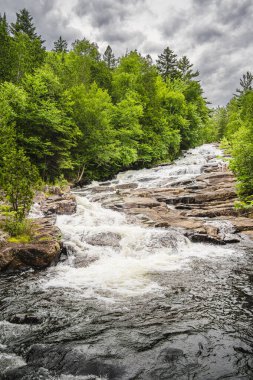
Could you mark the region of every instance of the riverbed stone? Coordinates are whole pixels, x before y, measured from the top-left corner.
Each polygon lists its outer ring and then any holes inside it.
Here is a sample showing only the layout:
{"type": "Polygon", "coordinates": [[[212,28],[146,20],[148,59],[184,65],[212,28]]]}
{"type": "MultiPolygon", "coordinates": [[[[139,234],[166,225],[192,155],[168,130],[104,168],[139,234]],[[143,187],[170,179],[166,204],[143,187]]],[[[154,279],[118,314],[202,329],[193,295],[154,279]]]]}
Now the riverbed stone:
{"type": "Polygon", "coordinates": [[[57,262],[60,256],[62,247],[60,239],[61,234],[59,229],[50,223],[48,219],[37,220],[33,224],[34,236],[31,242],[27,243],[16,243],[7,241],[0,249],[0,271],[12,271],[23,270],[31,268],[38,269],[42,269],[57,262]]]}
{"type": "Polygon", "coordinates": [[[69,195],[59,196],[55,196],[49,197],[42,202],[41,209],[44,213],[46,215],[56,214],[61,215],[66,214],[70,215],[76,212],[76,201],[75,197],[71,194],[67,194],[69,195]]]}
{"type": "Polygon", "coordinates": [[[236,188],[235,189],[236,182],[233,173],[225,166],[213,165],[209,165],[203,173],[190,182],[187,186],[183,185],[179,182],[171,187],[167,186],[163,188],[134,188],[130,189],[125,186],[125,193],[120,193],[120,198],[116,199],[107,194],[103,202],[105,207],[119,210],[133,217],[141,224],[162,228],[179,228],[183,230],[186,236],[195,241],[204,241],[221,244],[240,241],[239,233],[246,231],[249,238],[252,234],[248,231],[253,231],[253,219],[247,211],[235,209],[234,204],[237,199],[236,188]],[[223,222],[226,220],[230,221],[234,227],[233,233],[223,233],[223,222]],[[214,227],[212,223],[208,223],[209,220],[220,220],[220,224],[214,227]]]}
{"type": "Polygon", "coordinates": [[[33,231],[31,241],[28,243],[14,242],[8,241],[9,236],[0,230],[0,271],[12,271],[25,270],[30,268],[37,269],[43,269],[58,262],[62,251],[61,234],[60,230],[54,225],[56,220],[56,215],[69,214],[76,212],[76,208],[77,206],[75,196],[70,193],[68,188],[66,193],[60,191],[58,187],[49,188],[45,189],[51,192],[46,196],[45,192],[38,192],[35,198],[35,202],[39,204],[41,210],[45,216],[41,218],[37,218],[32,221],[32,229],[33,231]]]}
{"type": "Polygon", "coordinates": [[[100,232],[102,233],[91,235],[92,236],[87,236],[84,238],[85,242],[91,245],[96,246],[104,246],[119,247],[121,238],[121,235],[116,233],[110,232],[100,232]]]}

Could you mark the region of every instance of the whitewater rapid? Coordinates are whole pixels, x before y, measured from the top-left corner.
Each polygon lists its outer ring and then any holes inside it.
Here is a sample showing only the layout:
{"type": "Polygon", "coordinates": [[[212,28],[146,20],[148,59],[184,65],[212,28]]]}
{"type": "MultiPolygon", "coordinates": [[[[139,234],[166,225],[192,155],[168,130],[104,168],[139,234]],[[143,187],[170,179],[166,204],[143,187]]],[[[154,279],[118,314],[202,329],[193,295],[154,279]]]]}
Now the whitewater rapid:
{"type": "MultiPolygon", "coordinates": [[[[66,215],[58,216],[56,224],[62,232],[64,243],[68,252],[68,260],[49,270],[49,280],[41,284],[45,289],[50,287],[63,288],[74,288],[79,296],[88,297],[100,297],[110,301],[123,297],[141,296],[147,293],[164,293],[164,288],[154,279],[155,275],[178,270],[187,271],[191,270],[191,261],[197,258],[217,260],[224,256],[235,255],[234,249],[218,246],[191,242],[180,231],[173,229],[143,227],[127,222],[125,215],[119,212],[102,207],[100,203],[89,201],[91,190],[99,184],[94,183],[81,191],[77,191],[77,211],[75,215],[66,215]]],[[[174,182],[191,179],[193,181],[202,171],[205,166],[216,164],[224,165],[223,161],[216,156],[221,156],[221,150],[211,145],[206,145],[188,152],[173,165],[120,173],[113,182],[119,184],[136,183],[141,187],[158,187],[165,186],[174,182]]]]}
{"type": "MultiPolygon", "coordinates": [[[[74,215],[57,215],[56,225],[61,229],[65,252],[58,264],[43,271],[30,270],[26,272],[0,276],[0,380],[194,380],[249,380],[253,379],[253,263],[252,246],[232,243],[225,246],[191,242],[179,228],[155,228],[132,219],[120,211],[111,208],[121,188],[131,197],[131,188],[140,190],[172,187],[194,186],[196,177],[202,173],[217,168],[221,171],[227,165],[222,159],[222,153],[215,145],[205,145],[187,152],[173,164],[153,168],[120,173],[112,180],[101,183],[95,182],[84,188],[73,190],[77,198],[77,210],[74,215]]],[[[226,235],[232,231],[231,223],[214,219],[207,221],[226,235]]],[[[32,211],[33,216],[41,216],[40,208],[36,204],[32,211]]]]}

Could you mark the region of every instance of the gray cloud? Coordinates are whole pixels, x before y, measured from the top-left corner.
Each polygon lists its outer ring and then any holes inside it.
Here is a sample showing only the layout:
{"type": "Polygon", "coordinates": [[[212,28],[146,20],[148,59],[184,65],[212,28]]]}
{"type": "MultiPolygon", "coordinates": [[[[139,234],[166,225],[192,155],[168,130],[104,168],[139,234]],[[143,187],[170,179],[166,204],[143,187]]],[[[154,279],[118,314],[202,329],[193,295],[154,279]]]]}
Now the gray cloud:
{"type": "Polygon", "coordinates": [[[124,44],[124,49],[134,49],[142,43],[145,39],[145,35],[140,31],[131,28],[127,28],[125,25],[127,21],[139,7],[145,5],[145,0],[128,0],[127,2],[123,0],[116,1],[112,0],[79,0],[73,9],[84,21],[88,21],[93,29],[93,32],[97,39],[104,41],[112,45],[120,45],[124,44]]]}
{"type": "Polygon", "coordinates": [[[71,43],[77,38],[85,37],[98,43],[103,52],[107,44],[111,45],[116,54],[124,54],[127,50],[136,49],[143,54],[152,54],[155,61],[157,55],[167,46],[173,49],[178,56],[187,55],[196,68],[200,70],[202,83],[206,96],[215,104],[225,104],[233,94],[243,73],[249,70],[253,71],[252,56],[252,38],[253,0],[177,0],[177,3],[173,0],[127,0],[71,0],[43,0],[38,1],[28,0],[1,0],[1,7],[0,12],[6,12],[9,21],[14,21],[16,12],[20,9],[26,7],[32,14],[38,32],[47,42],[47,47],[51,48],[53,43],[60,35],[71,43]]]}
{"type": "Polygon", "coordinates": [[[202,44],[204,43],[208,43],[216,41],[217,39],[222,37],[222,32],[215,28],[211,27],[201,27],[203,28],[194,31],[193,36],[194,40],[198,43],[202,44]]]}
{"type": "Polygon", "coordinates": [[[122,22],[131,15],[138,5],[145,3],[145,0],[127,0],[129,1],[121,0],[116,1],[112,0],[78,0],[77,4],[74,8],[74,10],[79,16],[84,17],[89,17],[91,24],[94,28],[103,27],[112,23],[122,22]]]}
{"type": "Polygon", "coordinates": [[[46,40],[46,47],[51,48],[54,41],[57,40],[60,35],[67,40],[72,41],[79,37],[79,39],[82,35],[79,30],[74,28],[69,25],[69,16],[62,13],[57,0],[43,0],[39,1],[25,0],[18,1],[12,0],[1,0],[1,11],[6,12],[8,21],[11,22],[15,21],[16,17],[16,12],[24,8],[28,9],[31,14],[38,33],[46,40]]]}
{"type": "Polygon", "coordinates": [[[249,21],[249,16],[252,15],[253,4],[251,0],[243,0],[239,1],[233,0],[222,0],[220,6],[220,11],[218,14],[218,18],[221,23],[230,25],[233,27],[237,27],[241,25],[243,23],[249,21]]]}

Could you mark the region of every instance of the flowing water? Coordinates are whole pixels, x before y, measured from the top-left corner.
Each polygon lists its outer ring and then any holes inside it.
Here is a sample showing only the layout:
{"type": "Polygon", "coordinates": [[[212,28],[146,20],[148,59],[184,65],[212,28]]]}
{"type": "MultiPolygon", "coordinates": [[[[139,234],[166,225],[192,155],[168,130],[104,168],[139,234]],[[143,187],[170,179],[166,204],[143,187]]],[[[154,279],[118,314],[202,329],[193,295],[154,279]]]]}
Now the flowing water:
{"type": "MultiPolygon", "coordinates": [[[[97,187],[107,187],[110,197],[114,185],[133,184],[141,188],[175,186],[181,183],[192,182],[206,167],[224,165],[223,161],[215,157],[222,153],[214,146],[206,145],[188,152],[174,164],[136,171],[121,173],[110,183],[94,183],[82,190],[76,190],[78,205],[77,214],[69,216],[58,216],[57,225],[62,231],[67,253],[58,265],[41,272],[33,271],[0,277],[1,306],[0,329],[0,379],[47,379],[51,380],[114,379],[176,379],[180,380],[231,379],[253,379],[253,249],[249,242],[221,246],[190,242],[179,230],[145,227],[129,222],[122,213],[102,207],[94,198],[97,187]]],[[[223,228],[229,231],[230,225],[224,221],[223,228]]]]}

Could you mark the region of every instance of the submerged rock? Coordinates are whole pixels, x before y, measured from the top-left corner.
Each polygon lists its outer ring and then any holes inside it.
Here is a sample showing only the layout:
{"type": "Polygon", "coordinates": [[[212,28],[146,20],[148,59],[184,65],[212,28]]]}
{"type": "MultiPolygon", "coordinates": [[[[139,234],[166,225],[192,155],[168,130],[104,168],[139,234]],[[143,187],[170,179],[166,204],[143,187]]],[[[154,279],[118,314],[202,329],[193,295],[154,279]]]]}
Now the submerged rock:
{"type": "Polygon", "coordinates": [[[104,246],[119,247],[121,238],[121,235],[119,234],[114,233],[110,232],[104,233],[105,232],[97,234],[89,236],[88,236],[84,238],[85,242],[91,245],[96,246],[104,246]]]}

